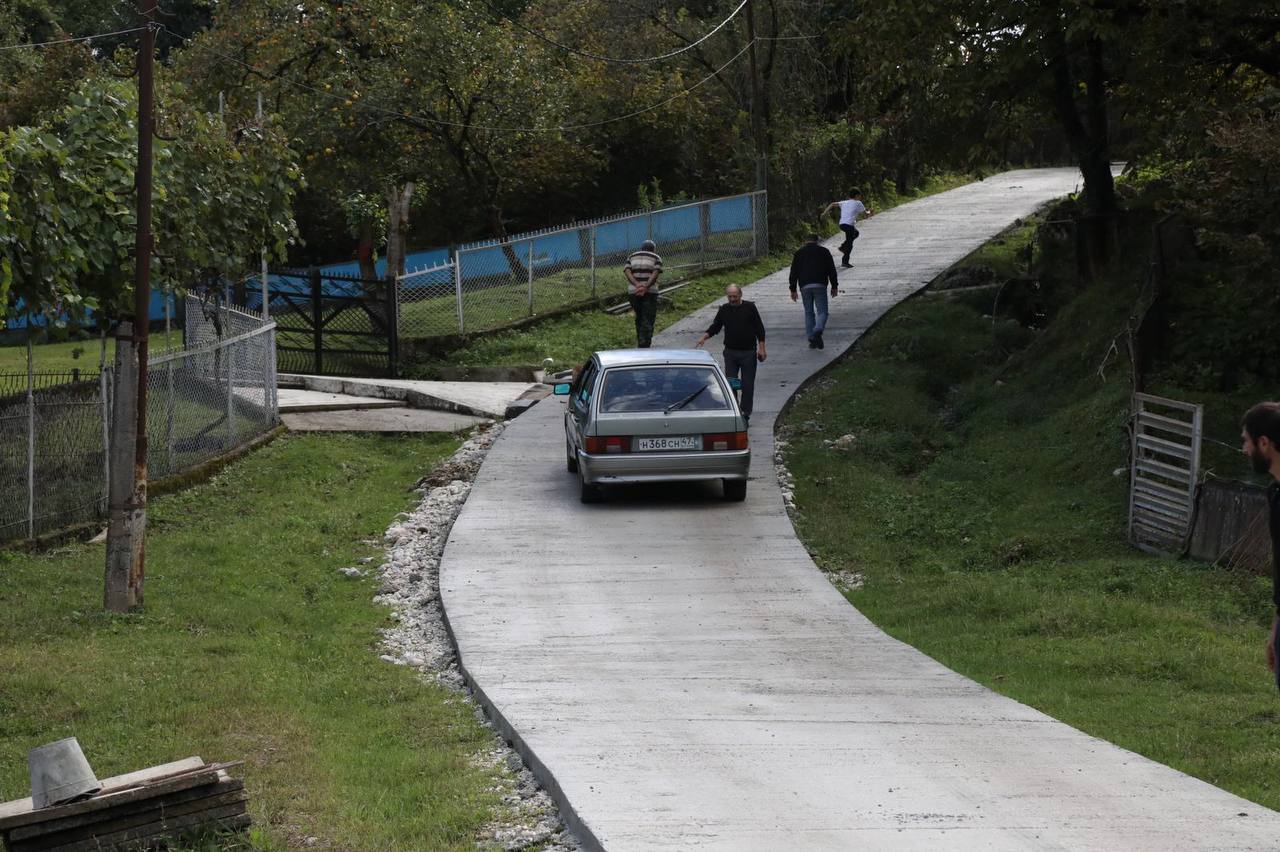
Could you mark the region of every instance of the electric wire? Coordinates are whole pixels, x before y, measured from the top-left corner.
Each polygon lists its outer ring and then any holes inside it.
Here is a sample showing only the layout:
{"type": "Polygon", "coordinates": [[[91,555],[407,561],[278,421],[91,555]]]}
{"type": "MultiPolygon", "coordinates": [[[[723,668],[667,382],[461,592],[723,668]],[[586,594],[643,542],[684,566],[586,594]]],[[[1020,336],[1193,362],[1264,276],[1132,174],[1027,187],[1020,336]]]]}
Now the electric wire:
{"type": "Polygon", "coordinates": [[[508,15],[488,0],[479,1],[502,19],[507,21],[520,30],[552,46],[575,55],[602,62],[631,65],[657,62],[672,58],[693,49],[713,36],[732,21],[750,0],[744,0],[722,21],[709,31],[695,41],[675,50],[655,56],[632,58],[612,57],[586,51],[558,41],[535,29],[529,27],[508,15]]]}
{"type": "MultiPolygon", "coordinates": [[[[523,126],[475,124],[453,121],[399,111],[370,103],[361,104],[363,108],[392,117],[409,121],[463,129],[503,132],[548,133],[588,129],[630,119],[651,112],[690,94],[717,76],[748,51],[753,42],[749,42],[744,47],[711,73],[694,84],[654,104],[620,115],[600,120],[575,124],[551,126],[523,126]]],[[[276,80],[335,101],[346,103],[347,96],[327,91],[282,74],[269,74],[239,59],[220,52],[200,43],[195,43],[189,49],[201,50],[244,68],[268,80],[276,80]]],[[[160,24],[161,31],[181,41],[189,40],[160,24]]]]}
{"type": "Polygon", "coordinates": [[[60,44],[83,42],[87,44],[94,40],[121,35],[125,35],[140,32],[149,27],[143,26],[118,31],[99,33],[90,35],[70,37],[42,42],[6,45],[0,45],[0,51],[9,51],[22,49],[43,47],[60,44]]]}

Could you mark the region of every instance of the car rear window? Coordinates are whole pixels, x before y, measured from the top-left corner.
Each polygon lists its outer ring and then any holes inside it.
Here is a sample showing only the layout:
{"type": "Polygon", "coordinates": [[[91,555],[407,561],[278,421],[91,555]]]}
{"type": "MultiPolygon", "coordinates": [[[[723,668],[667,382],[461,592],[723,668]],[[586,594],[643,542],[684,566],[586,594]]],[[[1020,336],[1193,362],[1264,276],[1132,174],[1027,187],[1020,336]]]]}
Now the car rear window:
{"type": "Polygon", "coordinates": [[[709,367],[685,367],[663,366],[611,369],[606,372],[601,394],[600,411],[606,413],[662,411],[692,396],[680,409],[690,411],[728,410],[729,404],[716,370],[709,367]]]}

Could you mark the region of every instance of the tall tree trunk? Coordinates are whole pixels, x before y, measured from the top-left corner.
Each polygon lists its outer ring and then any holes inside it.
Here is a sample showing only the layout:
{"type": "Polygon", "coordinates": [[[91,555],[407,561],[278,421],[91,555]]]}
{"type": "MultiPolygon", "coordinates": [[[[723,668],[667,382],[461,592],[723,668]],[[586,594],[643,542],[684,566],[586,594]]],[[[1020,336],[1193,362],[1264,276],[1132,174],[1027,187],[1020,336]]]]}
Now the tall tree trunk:
{"type": "Polygon", "coordinates": [[[405,273],[406,240],[409,220],[409,205],[416,185],[411,181],[405,183],[402,188],[392,186],[387,192],[388,206],[387,262],[386,277],[387,281],[394,281],[397,275],[405,273]]]}
{"type": "Polygon", "coordinates": [[[515,248],[507,239],[507,234],[501,208],[493,202],[490,206],[490,222],[495,238],[500,242],[503,253],[513,279],[518,282],[527,279],[528,269],[524,259],[516,252],[515,248]]]}

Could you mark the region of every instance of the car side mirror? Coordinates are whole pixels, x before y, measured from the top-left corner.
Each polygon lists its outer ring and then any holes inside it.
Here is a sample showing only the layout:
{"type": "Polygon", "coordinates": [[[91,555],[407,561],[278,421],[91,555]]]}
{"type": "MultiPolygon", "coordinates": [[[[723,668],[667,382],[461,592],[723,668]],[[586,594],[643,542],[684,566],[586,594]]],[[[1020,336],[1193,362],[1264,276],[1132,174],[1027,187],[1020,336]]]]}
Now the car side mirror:
{"type": "Polygon", "coordinates": [[[560,383],[553,386],[553,394],[559,396],[565,396],[569,395],[571,388],[571,383],[560,383]]]}
{"type": "Polygon", "coordinates": [[[731,390],[738,391],[742,389],[742,381],[738,378],[730,378],[728,379],[731,390]]]}

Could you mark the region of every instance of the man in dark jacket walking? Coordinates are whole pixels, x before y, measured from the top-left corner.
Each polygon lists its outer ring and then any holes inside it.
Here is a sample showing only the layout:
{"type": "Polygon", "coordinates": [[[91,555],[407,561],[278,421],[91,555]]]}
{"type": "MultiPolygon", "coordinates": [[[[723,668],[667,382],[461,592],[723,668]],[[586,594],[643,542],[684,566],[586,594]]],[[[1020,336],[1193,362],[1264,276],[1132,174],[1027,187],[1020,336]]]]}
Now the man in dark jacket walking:
{"type": "Polygon", "coordinates": [[[1275,607],[1270,635],[1266,647],[1266,657],[1269,669],[1277,676],[1277,686],[1280,687],[1280,670],[1277,665],[1277,629],[1280,625],[1280,561],[1280,510],[1280,402],[1262,402],[1252,407],[1244,416],[1242,426],[1242,451],[1249,459],[1256,472],[1269,474],[1273,481],[1267,491],[1269,528],[1272,541],[1273,565],[1273,603],[1275,607]]]}
{"type": "Polygon", "coordinates": [[[742,289],[735,283],[725,288],[727,303],[720,307],[713,321],[695,345],[701,349],[706,341],[724,329],[725,337],[723,355],[726,374],[729,378],[741,378],[741,392],[739,403],[744,418],[749,422],[753,404],[754,381],[758,364],[766,359],[765,329],[756,305],[743,299],[742,289]]]}
{"type": "Polygon", "coordinates": [[[830,284],[830,297],[835,298],[838,294],[838,281],[836,268],[831,253],[820,244],[817,234],[809,234],[805,243],[794,255],[789,274],[790,295],[793,302],[803,297],[806,336],[811,349],[824,349],[823,334],[828,316],[826,285],[830,284]]]}

